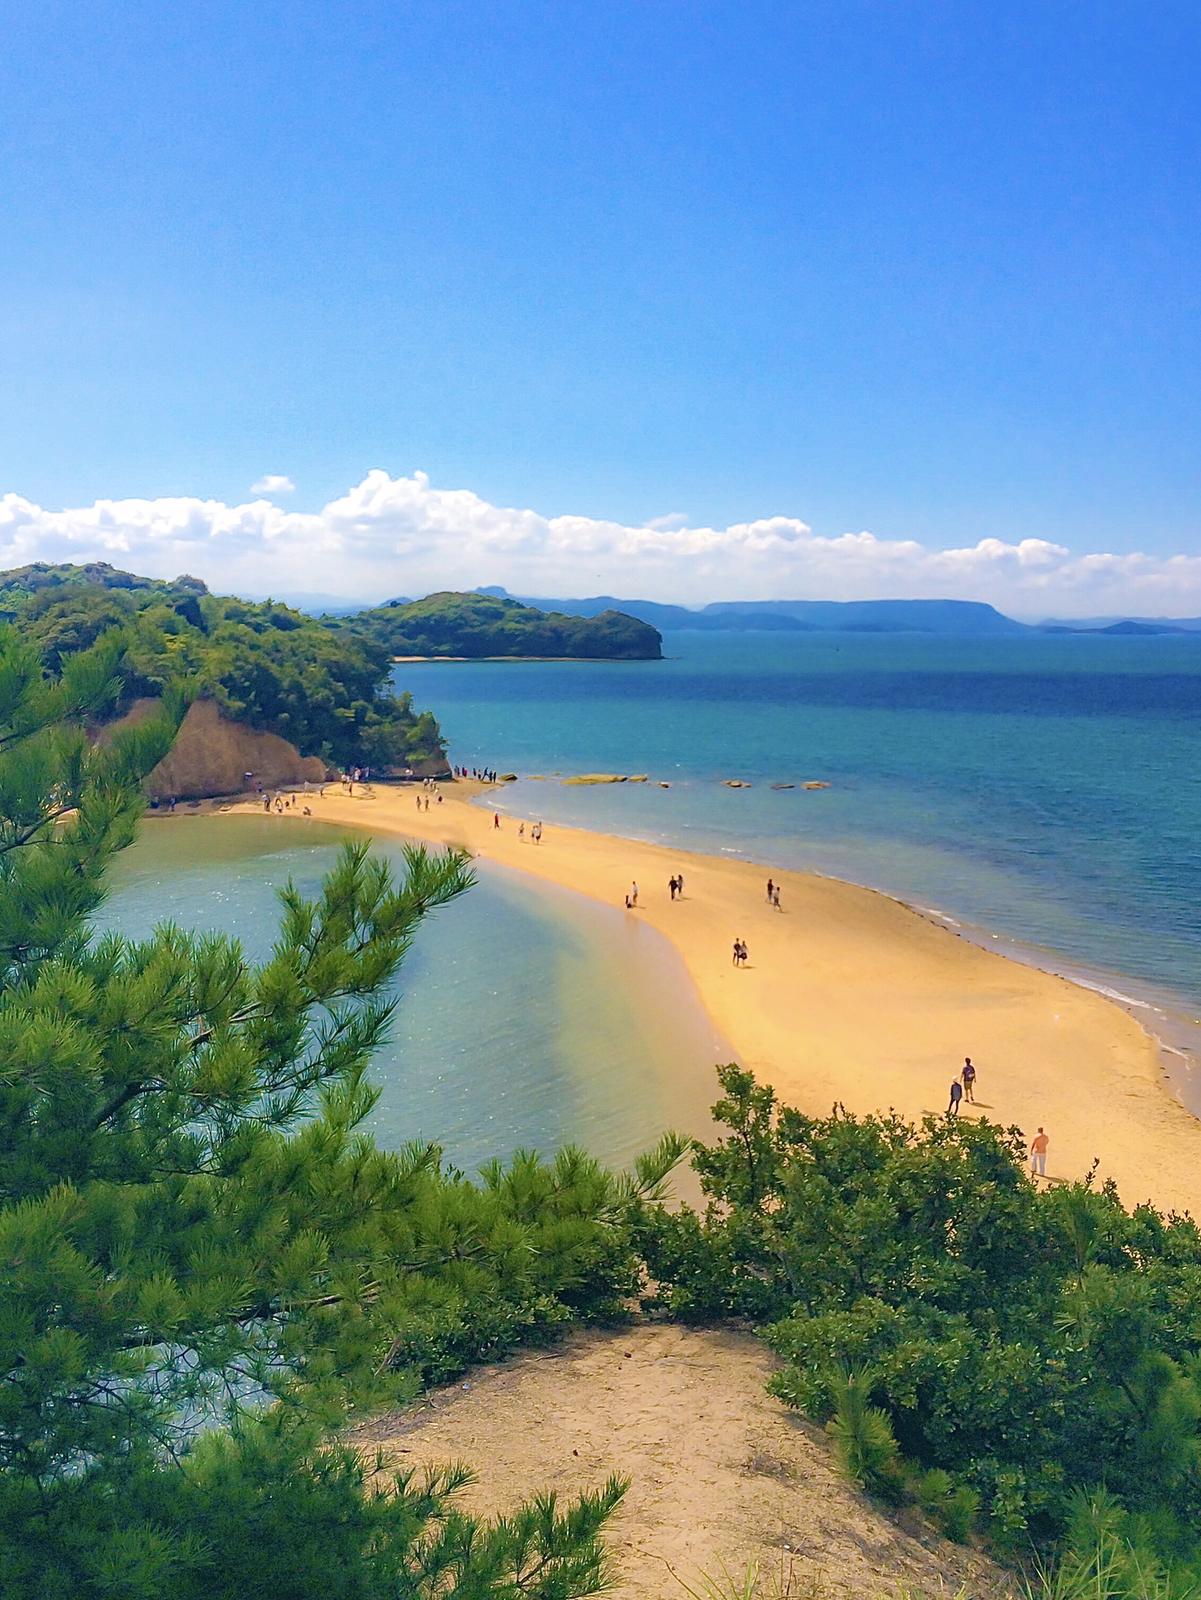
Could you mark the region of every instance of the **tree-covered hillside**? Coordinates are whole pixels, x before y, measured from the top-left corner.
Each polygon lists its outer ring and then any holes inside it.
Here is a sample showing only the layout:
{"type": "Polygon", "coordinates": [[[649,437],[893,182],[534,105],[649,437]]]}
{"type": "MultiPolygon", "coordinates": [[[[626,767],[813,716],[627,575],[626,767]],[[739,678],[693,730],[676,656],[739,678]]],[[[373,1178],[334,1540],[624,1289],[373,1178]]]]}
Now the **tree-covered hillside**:
{"type": "Polygon", "coordinates": [[[653,626],[611,609],[589,619],[543,612],[514,600],[476,593],[440,592],[414,602],[398,601],[342,619],[336,624],[346,631],[360,633],[383,645],[391,655],[449,656],[566,657],[586,659],[661,659],[661,637],[653,626]]]}
{"type": "Polygon", "coordinates": [[[394,695],[389,684],[389,650],[364,630],[334,628],[281,604],[211,595],[200,579],[150,580],[119,571],[103,562],[82,566],[39,564],[0,574],[0,614],[36,647],[47,670],[53,674],[111,627],[123,627],[127,638],[122,700],[159,695],[170,681],[184,677],[232,718],[291,740],[303,753],[342,763],[361,762],[383,768],[433,761],[444,755],[439,729],[431,712],[416,713],[409,695],[394,695]]]}

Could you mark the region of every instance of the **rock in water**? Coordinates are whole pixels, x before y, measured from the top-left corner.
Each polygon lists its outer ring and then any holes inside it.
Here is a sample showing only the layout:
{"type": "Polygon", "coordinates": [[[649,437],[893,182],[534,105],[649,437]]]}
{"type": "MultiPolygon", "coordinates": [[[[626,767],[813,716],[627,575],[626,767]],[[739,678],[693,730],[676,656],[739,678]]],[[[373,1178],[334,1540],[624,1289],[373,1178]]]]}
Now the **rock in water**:
{"type": "Polygon", "coordinates": [[[794,783],[781,782],[771,783],[770,788],[777,791],[788,790],[795,788],[794,783]]]}

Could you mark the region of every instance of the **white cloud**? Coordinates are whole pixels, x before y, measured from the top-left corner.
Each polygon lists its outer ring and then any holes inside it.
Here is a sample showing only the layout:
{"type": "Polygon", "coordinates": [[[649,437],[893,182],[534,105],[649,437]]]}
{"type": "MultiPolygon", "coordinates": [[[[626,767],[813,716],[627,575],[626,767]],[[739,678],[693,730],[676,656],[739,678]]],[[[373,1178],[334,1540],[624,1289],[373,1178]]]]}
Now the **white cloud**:
{"type": "Polygon", "coordinates": [[[712,529],[671,514],[638,526],[580,515],[546,517],[532,510],[495,506],[467,489],[440,489],[422,472],[394,478],[378,468],[316,513],[289,512],[261,497],[236,506],[199,498],[103,500],[86,507],[49,511],[13,493],[0,497],[0,567],[40,560],[106,559],[155,577],[194,572],[219,591],[276,592],[319,591],[361,598],[499,582],[517,593],[567,596],[603,592],[698,603],[711,599],[927,597],[981,598],[1020,615],[1104,613],[1201,614],[1201,556],[1076,552],[1050,540],[982,538],[970,545],[940,549],[909,539],[884,539],[866,531],[821,536],[799,518],[774,516],[712,529]]]}
{"type": "Polygon", "coordinates": [[[257,495],[284,494],[295,492],[295,484],[287,475],[279,474],[264,474],[250,486],[250,492],[257,495]]]}

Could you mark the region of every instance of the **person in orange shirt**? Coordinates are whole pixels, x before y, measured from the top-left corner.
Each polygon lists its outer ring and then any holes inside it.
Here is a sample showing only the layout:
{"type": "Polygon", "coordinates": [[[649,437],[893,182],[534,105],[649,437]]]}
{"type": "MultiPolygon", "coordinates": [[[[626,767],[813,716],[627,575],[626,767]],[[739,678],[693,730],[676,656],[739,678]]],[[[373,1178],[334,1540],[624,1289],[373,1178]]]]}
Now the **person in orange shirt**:
{"type": "Polygon", "coordinates": [[[1030,1151],[1030,1166],[1032,1175],[1046,1176],[1046,1156],[1049,1140],[1043,1128],[1040,1126],[1035,1137],[1031,1142],[1030,1151]]]}

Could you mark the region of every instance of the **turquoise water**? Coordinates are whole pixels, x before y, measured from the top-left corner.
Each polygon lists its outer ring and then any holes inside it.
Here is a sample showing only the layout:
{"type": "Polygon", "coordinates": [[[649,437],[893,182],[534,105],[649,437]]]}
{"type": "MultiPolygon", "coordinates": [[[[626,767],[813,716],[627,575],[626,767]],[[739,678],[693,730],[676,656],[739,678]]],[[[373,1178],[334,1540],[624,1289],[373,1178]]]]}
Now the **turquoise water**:
{"type": "Polygon", "coordinates": [[[811,868],[879,888],[992,934],[1016,939],[1055,962],[1186,1007],[1201,1006],[1201,638],[1040,637],[979,641],[888,635],[677,634],[665,636],[666,661],[655,663],[447,663],[399,665],[396,679],[438,714],[455,760],[523,774],[498,797],[513,812],[711,851],[727,851],[779,867],[811,868]],[[643,772],[672,786],[573,787],[528,778],[585,771],[643,772]],[[826,781],[829,789],[773,791],[772,782],[826,781]],[[744,778],[751,788],[725,789],[722,778],[744,778]]]}
{"type": "MultiPolygon", "coordinates": [[[[727,1054],[696,1006],[683,969],[666,943],[632,919],[552,888],[533,891],[500,868],[484,867],[475,889],[425,922],[396,984],[399,1006],[391,1038],[372,1066],[383,1092],[370,1127],[382,1143],[394,1148],[413,1138],[432,1138],[463,1171],[522,1146],[549,1152],[568,1142],[582,1143],[603,1160],[623,1165],[670,1127],[703,1133],[714,1092],[713,1064],[727,1054]]],[[[311,893],[334,858],[340,835],[327,825],[266,817],[195,817],[147,820],[138,843],[117,861],[112,894],[97,921],[137,938],[167,919],[192,929],[225,931],[241,940],[252,959],[268,955],[278,921],[277,888],[290,878],[311,893]]],[[[380,840],[376,849],[396,860],[398,845],[380,840]]]]}

